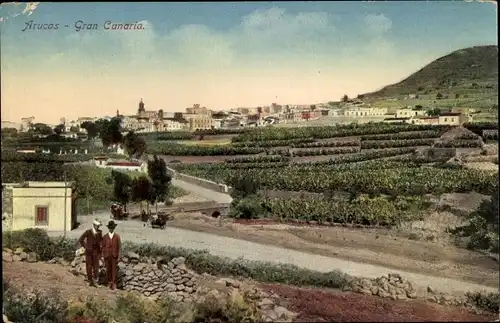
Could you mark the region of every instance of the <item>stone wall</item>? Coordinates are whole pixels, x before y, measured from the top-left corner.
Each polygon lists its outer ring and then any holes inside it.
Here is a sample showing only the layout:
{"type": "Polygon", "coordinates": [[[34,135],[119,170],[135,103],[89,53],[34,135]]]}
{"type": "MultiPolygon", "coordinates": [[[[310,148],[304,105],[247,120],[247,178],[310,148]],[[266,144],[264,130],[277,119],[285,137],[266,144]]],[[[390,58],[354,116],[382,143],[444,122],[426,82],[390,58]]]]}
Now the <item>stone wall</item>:
{"type": "MultiPolygon", "coordinates": [[[[163,296],[167,296],[178,301],[185,301],[192,300],[197,289],[197,282],[199,275],[185,267],[185,258],[181,257],[175,258],[169,261],[160,257],[155,259],[142,257],[132,252],[128,252],[125,256],[121,257],[118,267],[118,288],[127,291],[134,291],[142,294],[147,297],[158,298],[163,296]]],[[[73,274],[85,276],[85,256],[75,258],[71,264],[71,270],[73,274]]],[[[105,285],[106,283],[106,275],[104,265],[101,260],[99,283],[105,285]]]]}
{"type": "Polygon", "coordinates": [[[429,285],[425,291],[417,291],[413,283],[403,278],[398,274],[387,274],[389,275],[373,279],[359,278],[354,278],[348,285],[344,286],[343,291],[350,291],[371,296],[375,296],[397,300],[422,299],[427,301],[444,305],[448,305],[462,307],[468,310],[480,314],[484,312],[477,308],[475,304],[472,304],[465,295],[455,296],[437,291],[429,285]]]}
{"type": "Polygon", "coordinates": [[[226,193],[226,194],[230,192],[230,187],[224,184],[220,184],[212,181],[184,174],[178,172],[173,169],[167,167],[168,172],[173,178],[192,184],[211,190],[222,193],[226,193]]]}

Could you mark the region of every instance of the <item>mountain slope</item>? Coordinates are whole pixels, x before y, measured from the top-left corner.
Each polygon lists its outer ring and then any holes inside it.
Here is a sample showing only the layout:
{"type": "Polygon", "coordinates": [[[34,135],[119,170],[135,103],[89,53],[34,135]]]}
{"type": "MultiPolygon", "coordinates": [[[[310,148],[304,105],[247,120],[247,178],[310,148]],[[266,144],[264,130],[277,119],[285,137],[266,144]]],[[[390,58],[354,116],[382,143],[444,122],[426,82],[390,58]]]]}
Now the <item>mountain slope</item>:
{"type": "Polygon", "coordinates": [[[498,45],[492,45],[490,46],[478,46],[455,51],[432,62],[399,83],[387,86],[378,91],[369,93],[363,95],[367,98],[371,98],[392,97],[400,95],[413,94],[421,92],[434,92],[440,89],[448,88],[474,88],[482,85],[488,88],[496,90],[498,82],[498,45]]]}

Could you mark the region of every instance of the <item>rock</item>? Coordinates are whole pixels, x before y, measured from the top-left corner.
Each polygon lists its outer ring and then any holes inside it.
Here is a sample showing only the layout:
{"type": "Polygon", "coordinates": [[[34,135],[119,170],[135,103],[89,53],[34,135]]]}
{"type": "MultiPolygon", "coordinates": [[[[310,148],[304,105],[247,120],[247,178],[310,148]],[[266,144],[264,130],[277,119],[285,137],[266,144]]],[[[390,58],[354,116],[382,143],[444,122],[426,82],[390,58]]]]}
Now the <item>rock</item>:
{"type": "Polygon", "coordinates": [[[388,277],[390,281],[392,280],[402,282],[402,278],[400,274],[396,273],[390,273],[388,276],[388,277]]]}
{"type": "Polygon", "coordinates": [[[263,309],[264,310],[272,309],[274,305],[274,303],[271,299],[267,298],[263,298],[258,304],[259,308],[263,309]]]}
{"type": "Polygon", "coordinates": [[[370,289],[363,288],[360,290],[360,294],[361,293],[365,295],[372,295],[372,293],[370,289]]]}
{"type": "Polygon", "coordinates": [[[34,252],[31,252],[27,253],[26,261],[32,263],[37,262],[38,260],[38,255],[34,252]]]}
{"type": "Polygon", "coordinates": [[[3,248],[3,252],[5,252],[12,255],[13,253],[13,251],[9,248],[3,248]]]}
{"type": "Polygon", "coordinates": [[[16,254],[15,253],[12,257],[12,259],[14,262],[18,262],[22,260],[20,256],[16,254]]]}
{"type": "Polygon", "coordinates": [[[240,283],[237,281],[233,279],[227,278],[222,278],[215,282],[217,283],[225,285],[228,287],[240,288],[240,283]]]}
{"type": "Polygon", "coordinates": [[[13,257],[12,253],[8,253],[10,252],[3,251],[2,254],[2,261],[4,261],[8,263],[13,262],[13,257]]]}
{"type": "Polygon", "coordinates": [[[178,257],[173,259],[172,258],[172,263],[177,266],[182,265],[180,264],[184,264],[186,259],[183,257],[178,257]]]}
{"type": "Polygon", "coordinates": [[[133,267],[133,270],[136,272],[141,272],[145,267],[145,265],[141,263],[138,264],[133,267]]]}
{"type": "Polygon", "coordinates": [[[273,311],[276,313],[276,316],[278,320],[283,320],[290,321],[294,318],[297,317],[297,314],[292,312],[285,308],[281,306],[276,306],[273,311]]]}
{"type": "Polygon", "coordinates": [[[437,293],[436,292],[431,286],[427,286],[427,292],[433,294],[437,293]]]}
{"type": "Polygon", "coordinates": [[[380,297],[386,298],[390,298],[391,296],[391,294],[387,291],[383,289],[378,289],[377,295],[380,297]]]}
{"type": "Polygon", "coordinates": [[[431,295],[427,297],[427,301],[435,303],[438,303],[438,299],[435,295],[431,295]]]}
{"type": "Polygon", "coordinates": [[[19,255],[24,252],[24,249],[19,247],[15,249],[14,253],[15,255],[19,255]]]}
{"type": "Polygon", "coordinates": [[[28,254],[25,252],[21,252],[19,255],[19,256],[21,260],[22,261],[26,261],[28,258],[28,254]]]}

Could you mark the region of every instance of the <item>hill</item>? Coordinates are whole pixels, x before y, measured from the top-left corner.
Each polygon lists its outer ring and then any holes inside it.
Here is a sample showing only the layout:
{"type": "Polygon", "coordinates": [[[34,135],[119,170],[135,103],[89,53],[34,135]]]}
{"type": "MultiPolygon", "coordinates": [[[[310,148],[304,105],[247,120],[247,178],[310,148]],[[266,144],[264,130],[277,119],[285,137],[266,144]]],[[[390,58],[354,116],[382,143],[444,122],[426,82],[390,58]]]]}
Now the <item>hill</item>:
{"type": "Polygon", "coordinates": [[[415,94],[425,94],[437,93],[443,90],[448,91],[459,90],[462,92],[467,89],[474,90],[480,90],[490,92],[497,92],[498,76],[498,45],[492,45],[490,46],[478,46],[455,51],[432,62],[399,83],[387,86],[378,91],[370,93],[364,94],[364,97],[368,99],[377,99],[387,97],[397,97],[402,95],[415,94]]]}

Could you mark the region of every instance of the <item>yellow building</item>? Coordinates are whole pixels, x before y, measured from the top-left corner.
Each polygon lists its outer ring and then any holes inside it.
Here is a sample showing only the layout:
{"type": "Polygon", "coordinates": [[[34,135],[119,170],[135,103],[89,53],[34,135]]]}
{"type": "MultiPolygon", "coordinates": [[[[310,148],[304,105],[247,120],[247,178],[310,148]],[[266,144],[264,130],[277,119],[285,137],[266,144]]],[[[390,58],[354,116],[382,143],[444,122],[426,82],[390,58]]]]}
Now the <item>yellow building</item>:
{"type": "Polygon", "coordinates": [[[396,110],[396,118],[407,118],[420,116],[424,116],[426,115],[426,111],[422,109],[423,110],[416,110],[409,108],[400,108],[396,110]]]}
{"type": "Polygon", "coordinates": [[[194,114],[184,114],[183,116],[188,122],[190,131],[212,129],[214,125],[214,121],[212,117],[211,116],[194,114]]]}
{"type": "Polygon", "coordinates": [[[439,125],[445,125],[456,126],[460,125],[465,122],[464,117],[465,117],[463,114],[459,113],[454,113],[450,112],[448,113],[441,113],[439,116],[439,125]]]}
{"type": "Polygon", "coordinates": [[[56,182],[27,182],[23,183],[14,183],[2,184],[2,231],[17,230],[21,230],[29,228],[41,228],[50,231],[69,231],[76,226],[76,206],[75,208],[76,197],[72,183],[56,182]]]}

